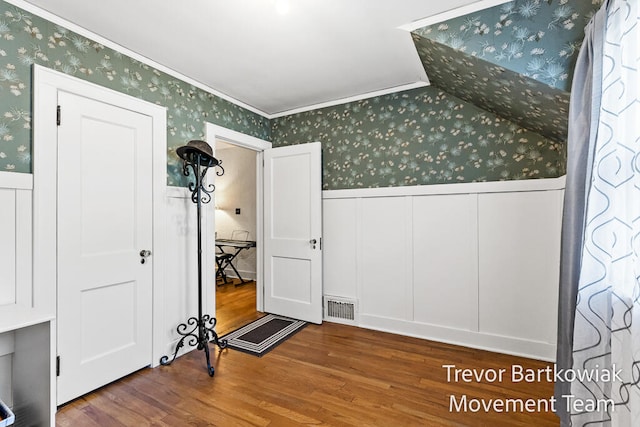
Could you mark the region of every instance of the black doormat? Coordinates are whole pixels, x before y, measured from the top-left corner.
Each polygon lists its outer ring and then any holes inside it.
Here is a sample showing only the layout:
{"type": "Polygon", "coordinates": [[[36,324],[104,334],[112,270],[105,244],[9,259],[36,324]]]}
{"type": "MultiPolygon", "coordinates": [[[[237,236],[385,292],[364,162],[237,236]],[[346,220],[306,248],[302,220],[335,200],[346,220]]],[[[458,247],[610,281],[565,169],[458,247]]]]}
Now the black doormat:
{"type": "Polygon", "coordinates": [[[261,318],[221,337],[220,340],[227,339],[227,347],[261,357],[265,354],[306,326],[307,322],[276,315],[268,314],[261,318]]]}

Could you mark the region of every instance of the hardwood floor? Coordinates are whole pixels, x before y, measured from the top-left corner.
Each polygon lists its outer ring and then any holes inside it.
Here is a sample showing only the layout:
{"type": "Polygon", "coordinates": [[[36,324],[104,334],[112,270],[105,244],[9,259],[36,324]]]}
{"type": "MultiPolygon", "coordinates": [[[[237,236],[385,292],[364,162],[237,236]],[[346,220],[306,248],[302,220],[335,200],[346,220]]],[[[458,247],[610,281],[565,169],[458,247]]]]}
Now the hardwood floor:
{"type": "Polygon", "coordinates": [[[237,279],[229,278],[230,283],[216,287],[216,318],[217,320],[216,331],[220,336],[232,331],[264,315],[265,314],[256,311],[256,285],[255,281],[235,286],[241,282],[237,279]]]}
{"type": "MultiPolygon", "coordinates": [[[[558,426],[558,421],[554,414],[546,410],[531,410],[548,401],[553,394],[553,383],[543,378],[539,381],[512,381],[512,373],[521,367],[542,373],[550,364],[537,361],[326,322],[321,325],[310,325],[261,358],[236,351],[211,349],[216,371],[214,378],[207,376],[203,353],[195,350],[178,359],[171,366],[142,370],[74,401],[59,409],[56,426],[286,426],[309,425],[344,426],[558,426]],[[449,379],[444,364],[471,371],[459,371],[456,381],[454,368],[449,368],[449,379]],[[467,376],[482,373],[489,374],[479,380],[467,376]],[[458,407],[467,398],[467,413],[458,407]],[[504,369],[502,381],[492,377],[504,369]],[[493,404],[493,409],[482,409],[483,404],[493,404]],[[515,408],[520,404],[530,404],[529,408],[515,408]]],[[[229,305],[243,299],[240,295],[252,289],[243,286],[218,292],[218,303],[228,297],[229,305]]],[[[222,319],[219,326],[228,332],[240,321],[235,317],[224,318],[222,310],[216,313],[222,319]]]]}

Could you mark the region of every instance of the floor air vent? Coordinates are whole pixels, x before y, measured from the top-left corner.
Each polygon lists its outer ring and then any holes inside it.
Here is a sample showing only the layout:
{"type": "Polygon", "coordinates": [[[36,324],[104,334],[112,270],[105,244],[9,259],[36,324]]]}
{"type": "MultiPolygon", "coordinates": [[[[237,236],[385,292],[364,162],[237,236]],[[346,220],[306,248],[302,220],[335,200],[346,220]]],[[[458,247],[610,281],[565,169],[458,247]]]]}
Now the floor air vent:
{"type": "Polygon", "coordinates": [[[324,320],[340,323],[351,324],[356,324],[356,318],[357,312],[356,301],[342,298],[338,298],[329,296],[324,296],[324,320]]]}

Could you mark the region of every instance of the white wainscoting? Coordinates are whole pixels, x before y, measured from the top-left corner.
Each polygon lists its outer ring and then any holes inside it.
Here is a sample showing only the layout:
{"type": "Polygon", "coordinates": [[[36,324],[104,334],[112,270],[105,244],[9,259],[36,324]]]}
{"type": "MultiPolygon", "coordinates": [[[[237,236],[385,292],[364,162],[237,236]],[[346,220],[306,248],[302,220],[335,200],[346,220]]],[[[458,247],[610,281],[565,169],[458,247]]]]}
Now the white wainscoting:
{"type": "Polygon", "coordinates": [[[0,188],[0,236],[3,236],[0,240],[0,306],[9,305],[14,305],[16,302],[16,257],[17,229],[16,216],[18,193],[17,189],[0,188]]]}
{"type": "Polygon", "coordinates": [[[30,425],[49,426],[54,424],[53,400],[54,386],[54,351],[51,337],[55,314],[55,281],[45,282],[36,287],[33,278],[33,178],[31,174],[0,172],[0,398],[11,407],[17,418],[30,425]]]}
{"type": "Polygon", "coordinates": [[[323,191],[324,243],[324,295],[356,300],[359,308],[356,325],[363,327],[545,360],[555,360],[560,237],[564,181],[564,177],[556,179],[440,185],[354,190],[323,191]]]}
{"type": "MultiPolygon", "coordinates": [[[[167,259],[172,261],[164,265],[165,277],[165,287],[163,305],[160,309],[162,313],[162,334],[159,338],[163,344],[165,355],[172,356],[176,345],[181,337],[176,331],[177,325],[185,323],[189,317],[198,317],[197,236],[197,223],[196,206],[191,199],[191,192],[182,187],[166,187],[166,232],[165,236],[167,259]]],[[[202,206],[203,278],[203,314],[214,315],[215,305],[215,264],[213,202],[202,206]]],[[[178,355],[196,349],[186,344],[178,355]]]]}
{"type": "Polygon", "coordinates": [[[414,294],[413,305],[413,320],[425,324],[444,325],[457,329],[475,331],[478,326],[478,248],[471,236],[477,235],[477,194],[455,194],[454,195],[422,196],[412,198],[413,217],[412,228],[412,266],[414,294]],[[443,304],[442,301],[455,301],[456,310],[451,310],[449,304],[443,304]]]}
{"type": "Polygon", "coordinates": [[[54,317],[55,311],[55,301],[50,298],[39,298],[51,295],[51,289],[34,289],[32,264],[33,260],[32,240],[33,236],[33,219],[32,202],[33,180],[31,174],[0,172],[0,332],[40,322],[54,317]]]}

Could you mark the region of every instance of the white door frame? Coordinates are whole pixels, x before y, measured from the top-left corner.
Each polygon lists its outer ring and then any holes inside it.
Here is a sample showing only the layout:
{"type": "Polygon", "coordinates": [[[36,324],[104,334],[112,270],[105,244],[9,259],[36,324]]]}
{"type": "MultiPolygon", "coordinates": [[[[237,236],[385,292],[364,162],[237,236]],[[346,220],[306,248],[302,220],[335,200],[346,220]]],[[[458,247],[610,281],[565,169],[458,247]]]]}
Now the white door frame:
{"type": "MultiPolygon", "coordinates": [[[[263,292],[264,288],[263,271],[263,172],[262,164],[264,150],[272,148],[272,143],[267,141],[210,123],[206,123],[206,139],[215,151],[215,143],[218,138],[226,143],[255,151],[257,155],[256,162],[256,266],[256,309],[263,312],[263,292]]],[[[206,223],[212,227],[208,232],[206,241],[214,243],[206,247],[207,259],[212,259],[215,251],[215,215],[210,216],[214,219],[206,223]]],[[[214,312],[215,314],[215,291],[213,297],[208,299],[213,301],[214,312]]],[[[213,265],[206,270],[209,271],[214,271],[213,265]]],[[[215,191],[213,197],[215,206],[215,191]]]]}
{"type": "MultiPolygon", "coordinates": [[[[57,213],[55,208],[57,201],[57,129],[56,116],[58,91],[64,91],[118,105],[125,105],[129,109],[152,117],[153,127],[152,167],[153,229],[152,265],[153,285],[152,351],[149,362],[150,366],[157,366],[160,358],[164,353],[165,347],[162,341],[163,333],[164,281],[164,268],[166,261],[165,224],[165,205],[164,200],[166,188],[167,163],[166,132],[166,108],[38,65],[34,65],[33,144],[33,281],[35,287],[50,288],[57,289],[57,213]]],[[[52,342],[56,347],[56,337],[52,336],[52,342]]],[[[65,120],[63,111],[61,120],[65,120]]]]}

